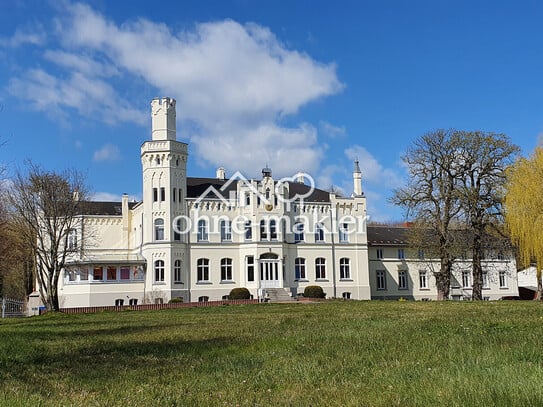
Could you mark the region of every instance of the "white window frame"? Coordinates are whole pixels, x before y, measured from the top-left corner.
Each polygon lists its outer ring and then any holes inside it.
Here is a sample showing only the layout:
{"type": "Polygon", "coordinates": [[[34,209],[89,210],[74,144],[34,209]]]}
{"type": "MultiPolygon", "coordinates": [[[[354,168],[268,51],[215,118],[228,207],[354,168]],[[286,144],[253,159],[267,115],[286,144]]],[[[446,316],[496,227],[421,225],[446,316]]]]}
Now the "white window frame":
{"type": "Polygon", "coordinates": [[[221,281],[223,282],[228,281],[228,282],[233,281],[233,265],[232,267],[233,262],[232,258],[222,258],[220,262],[221,277],[221,281]]]}
{"type": "Polygon", "coordinates": [[[295,260],[295,281],[306,280],[306,259],[302,257],[297,257],[295,260]]]}
{"type": "Polygon", "coordinates": [[[426,270],[419,270],[419,288],[422,289],[428,289],[428,274],[426,270]]]}
{"type": "Polygon", "coordinates": [[[228,242],[232,241],[232,232],[231,221],[228,219],[224,219],[220,221],[221,237],[221,241],[224,242],[228,242]]]}
{"type": "Polygon", "coordinates": [[[326,280],[326,259],[322,257],[319,257],[315,259],[315,270],[316,280],[326,280]]]}
{"type": "Polygon", "coordinates": [[[387,284],[386,271],[384,270],[377,270],[376,273],[376,286],[377,290],[382,291],[388,290],[387,289],[387,284]]]}
{"type": "Polygon", "coordinates": [[[209,259],[205,258],[201,258],[197,259],[197,282],[209,282],[210,273],[209,272],[209,259]]]}
{"type": "Polygon", "coordinates": [[[408,290],[408,274],[406,270],[401,270],[399,271],[398,272],[398,289],[401,290],[408,290]]]}
{"type": "Polygon", "coordinates": [[[343,257],[345,258],[340,258],[340,280],[350,280],[351,278],[350,263],[350,258],[349,258],[343,257]]]}
{"type": "Polygon", "coordinates": [[[201,218],[198,222],[197,239],[198,242],[207,242],[209,238],[208,231],[208,224],[206,220],[201,218]]]}
{"type": "Polygon", "coordinates": [[[165,280],[165,264],[164,260],[158,259],[160,260],[155,260],[154,265],[154,283],[163,283],[165,280]]]}
{"type": "Polygon", "coordinates": [[[182,263],[180,259],[176,259],[174,262],[174,282],[177,283],[182,283],[182,263]]]}

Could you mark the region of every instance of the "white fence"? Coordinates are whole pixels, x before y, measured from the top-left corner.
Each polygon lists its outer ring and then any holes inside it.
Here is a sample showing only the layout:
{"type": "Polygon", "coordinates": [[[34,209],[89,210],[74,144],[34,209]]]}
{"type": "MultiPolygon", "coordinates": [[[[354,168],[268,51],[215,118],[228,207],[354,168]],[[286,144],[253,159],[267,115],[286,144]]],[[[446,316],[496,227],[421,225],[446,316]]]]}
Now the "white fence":
{"type": "Polygon", "coordinates": [[[25,305],[24,301],[17,300],[6,298],[2,298],[1,305],[1,318],[20,317],[25,317],[25,305]]]}

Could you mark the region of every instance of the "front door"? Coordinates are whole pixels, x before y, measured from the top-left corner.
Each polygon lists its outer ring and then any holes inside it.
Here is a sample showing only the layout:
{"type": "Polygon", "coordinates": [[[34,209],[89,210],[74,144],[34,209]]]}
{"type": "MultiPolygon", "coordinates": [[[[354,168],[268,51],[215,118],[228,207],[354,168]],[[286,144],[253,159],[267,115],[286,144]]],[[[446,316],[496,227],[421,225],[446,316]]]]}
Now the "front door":
{"type": "Polygon", "coordinates": [[[260,282],[261,288],[282,288],[282,274],[280,271],[280,260],[274,259],[259,259],[260,278],[260,282]]]}

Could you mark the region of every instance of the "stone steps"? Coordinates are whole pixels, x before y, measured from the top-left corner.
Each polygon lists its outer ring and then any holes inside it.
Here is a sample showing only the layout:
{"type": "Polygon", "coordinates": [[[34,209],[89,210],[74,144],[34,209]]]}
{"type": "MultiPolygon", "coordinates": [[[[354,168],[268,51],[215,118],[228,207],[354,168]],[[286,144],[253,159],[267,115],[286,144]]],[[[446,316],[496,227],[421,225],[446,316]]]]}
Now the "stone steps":
{"type": "Polygon", "coordinates": [[[266,288],[265,290],[267,294],[267,298],[268,298],[270,302],[290,302],[294,301],[294,300],[284,288],[266,288]]]}

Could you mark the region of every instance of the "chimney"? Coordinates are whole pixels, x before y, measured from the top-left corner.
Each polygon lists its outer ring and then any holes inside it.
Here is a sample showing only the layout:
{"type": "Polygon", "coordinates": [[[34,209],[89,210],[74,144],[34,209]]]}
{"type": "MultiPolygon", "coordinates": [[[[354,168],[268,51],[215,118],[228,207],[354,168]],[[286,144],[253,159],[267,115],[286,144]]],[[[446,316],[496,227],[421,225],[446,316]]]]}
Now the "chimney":
{"type": "Polygon", "coordinates": [[[216,171],[216,178],[219,180],[225,180],[226,176],[225,169],[223,167],[219,167],[216,171]]]}

